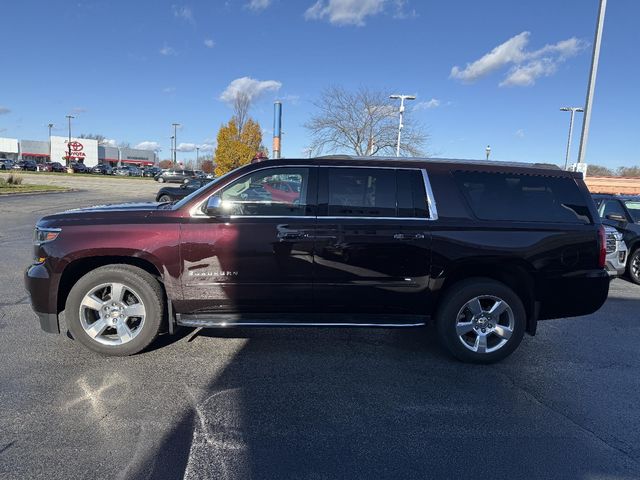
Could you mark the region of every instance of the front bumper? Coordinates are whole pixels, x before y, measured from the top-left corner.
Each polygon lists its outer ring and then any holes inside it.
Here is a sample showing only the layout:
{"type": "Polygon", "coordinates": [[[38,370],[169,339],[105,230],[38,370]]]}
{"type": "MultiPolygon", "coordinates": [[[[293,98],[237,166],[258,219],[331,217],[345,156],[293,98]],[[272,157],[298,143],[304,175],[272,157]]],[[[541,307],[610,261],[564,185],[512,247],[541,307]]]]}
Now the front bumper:
{"type": "Polygon", "coordinates": [[[32,307],[34,311],[39,318],[42,330],[49,333],[60,333],[58,316],[57,311],[57,297],[51,295],[53,287],[50,274],[46,267],[42,264],[34,264],[29,266],[24,275],[25,287],[29,295],[32,307]]]}

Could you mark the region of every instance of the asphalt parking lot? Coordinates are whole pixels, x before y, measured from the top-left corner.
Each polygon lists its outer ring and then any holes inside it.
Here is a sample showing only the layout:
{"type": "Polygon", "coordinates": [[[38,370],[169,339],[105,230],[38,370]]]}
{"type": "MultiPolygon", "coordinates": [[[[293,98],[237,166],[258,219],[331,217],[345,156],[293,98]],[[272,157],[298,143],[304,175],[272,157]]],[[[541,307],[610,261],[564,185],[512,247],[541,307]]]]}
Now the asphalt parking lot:
{"type": "Polygon", "coordinates": [[[33,225],[40,216],[70,208],[121,201],[153,200],[158,183],[117,179],[65,180],[78,191],[60,194],[0,197],[0,479],[139,478],[284,478],[307,479],[352,478],[506,478],[640,479],[640,288],[623,280],[613,281],[608,302],[593,316],[540,323],[537,337],[528,337],[510,358],[493,366],[471,366],[456,362],[437,345],[429,329],[399,330],[314,329],[237,329],[182,332],[174,337],[161,337],[148,352],[129,358],[104,358],[85,350],[70,338],[42,333],[24,292],[22,274],[32,257],[31,238],[33,225]]]}

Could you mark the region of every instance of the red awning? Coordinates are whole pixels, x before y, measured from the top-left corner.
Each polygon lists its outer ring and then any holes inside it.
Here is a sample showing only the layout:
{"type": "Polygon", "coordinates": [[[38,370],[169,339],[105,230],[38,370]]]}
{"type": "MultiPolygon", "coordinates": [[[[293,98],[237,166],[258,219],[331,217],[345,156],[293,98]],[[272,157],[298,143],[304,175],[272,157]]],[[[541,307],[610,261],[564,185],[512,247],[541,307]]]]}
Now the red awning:
{"type": "Polygon", "coordinates": [[[154,162],[150,161],[129,160],[128,160],[124,159],[120,161],[123,163],[128,163],[138,165],[154,165],[154,162]]]}

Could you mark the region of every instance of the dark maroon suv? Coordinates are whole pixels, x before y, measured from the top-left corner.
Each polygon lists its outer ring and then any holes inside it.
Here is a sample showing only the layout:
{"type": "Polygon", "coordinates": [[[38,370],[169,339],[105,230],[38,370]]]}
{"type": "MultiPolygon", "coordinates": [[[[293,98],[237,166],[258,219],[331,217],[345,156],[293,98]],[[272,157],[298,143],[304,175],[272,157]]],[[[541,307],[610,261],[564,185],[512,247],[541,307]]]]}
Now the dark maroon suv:
{"type": "Polygon", "coordinates": [[[35,260],[26,273],[26,285],[43,330],[59,333],[59,314],[64,310],[66,325],[73,337],[88,347],[103,354],[128,355],[144,350],[160,332],[172,333],[177,325],[193,327],[283,326],[418,327],[434,320],[440,341],[460,360],[487,363],[506,357],[519,345],[525,332],[534,335],[539,320],[596,312],[608,297],[609,277],[604,269],[605,251],[602,225],[580,175],[536,165],[440,160],[329,157],[313,159],[266,161],[239,168],[174,203],[127,204],[89,208],[47,216],[38,222],[35,232],[35,260]],[[275,185],[285,185],[297,195],[274,194],[275,185]]]}

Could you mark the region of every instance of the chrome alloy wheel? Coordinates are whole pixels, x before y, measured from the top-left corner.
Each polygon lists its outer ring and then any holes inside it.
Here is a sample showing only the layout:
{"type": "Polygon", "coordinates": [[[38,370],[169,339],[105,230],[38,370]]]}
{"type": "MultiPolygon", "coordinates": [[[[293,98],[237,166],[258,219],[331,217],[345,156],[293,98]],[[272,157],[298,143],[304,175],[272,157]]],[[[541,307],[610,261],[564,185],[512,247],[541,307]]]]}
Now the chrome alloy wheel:
{"type": "Polygon", "coordinates": [[[634,254],[631,260],[631,272],[633,276],[637,279],[640,279],[640,254],[634,254]]]}
{"type": "Polygon", "coordinates": [[[489,353],[497,351],[505,345],[513,333],[515,325],[514,313],[506,301],[495,296],[483,295],[474,298],[465,303],[458,313],[456,321],[456,332],[461,343],[470,350],[477,353],[489,353]]]}
{"type": "Polygon", "coordinates": [[[120,283],[105,283],[95,287],[84,296],[80,304],[80,324],[89,337],[98,342],[105,345],[121,345],[127,343],[133,339],[141,332],[146,316],[146,310],[139,294],[127,285],[120,283]]]}

